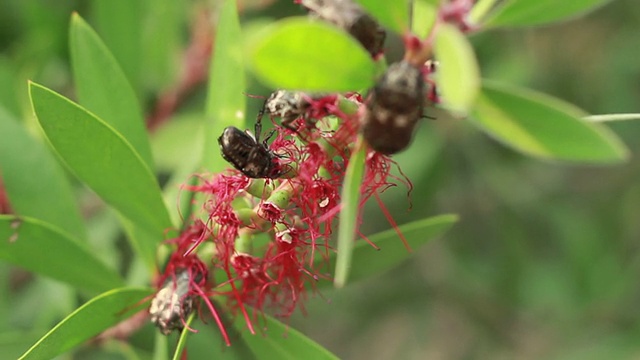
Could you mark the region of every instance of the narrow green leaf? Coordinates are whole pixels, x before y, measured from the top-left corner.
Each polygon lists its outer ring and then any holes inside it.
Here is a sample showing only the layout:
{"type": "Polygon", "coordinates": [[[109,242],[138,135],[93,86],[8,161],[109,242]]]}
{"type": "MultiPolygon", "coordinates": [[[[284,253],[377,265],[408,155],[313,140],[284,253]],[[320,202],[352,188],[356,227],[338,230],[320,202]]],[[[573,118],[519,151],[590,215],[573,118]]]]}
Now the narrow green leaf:
{"type": "Polygon", "coordinates": [[[16,214],[36,218],[56,226],[82,240],[87,239],[87,233],[82,219],[71,187],[62,168],[46,147],[27,133],[26,129],[0,107],[0,133],[2,137],[0,144],[0,172],[12,209],[16,214]]]}
{"type": "Polygon", "coordinates": [[[425,0],[420,1],[416,1],[413,5],[412,22],[412,32],[421,38],[426,38],[429,34],[433,27],[436,21],[437,17],[437,4],[432,4],[425,0]]]}
{"type": "Polygon", "coordinates": [[[436,57],[439,62],[437,73],[438,79],[438,87],[442,94],[444,103],[453,110],[457,112],[466,113],[474,102],[480,87],[480,75],[478,66],[472,46],[464,35],[457,27],[447,24],[443,24],[438,29],[434,49],[436,57]]]}
{"type": "MultiPolygon", "coordinates": [[[[177,83],[178,72],[180,65],[180,57],[175,54],[180,54],[183,49],[184,33],[186,20],[191,17],[186,15],[191,9],[179,1],[171,0],[145,0],[143,21],[137,20],[138,26],[142,27],[142,61],[144,65],[141,76],[146,88],[154,89],[166,89],[169,85],[177,83]]],[[[205,22],[198,18],[188,26],[196,27],[205,22]]]]}
{"type": "Polygon", "coordinates": [[[346,285],[350,270],[351,263],[358,217],[360,190],[364,174],[364,166],[367,147],[362,145],[363,143],[362,137],[360,136],[355,147],[356,151],[352,154],[347,167],[341,195],[342,206],[339,217],[339,225],[337,244],[337,256],[335,273],[334,286],[339,288],[346,285]]]}
{"type": "Polygon", "coordinates": [[[142,51],[142,35],[145,25],[146,12],[145,3],[151,1],[109,0],[107,1],[95,1],[91,3],[92,19],[98,32],[105,43],[117,60],[135,91],[139,94],[141,90],[143,62],[142,51]]]}
{"type": "Polygon", "coordinates": [[[153,289],[139,288],[119,288],[102,294],[90,300],[60,322],[25,353],[18,360],[35,360],[39,359],[48,360],[71,349],[121,321],[126,319],[141,309],[145,305],[141,301],[152,293],[153,289]]]}
{"type": "MultiPolygon", "coordinates": [[[[182,331],[179,337],[172,359],[175,360],[180,360],[184,350],[185,350],[188,335],[192,332],[188,331],[182,331]]],[[[197,312],[192,312],[188,318],[185,324],[185,329],[190,329],[192,323],[196,316],[197,312]]]]}
{"type": "Polygon", "coordinates": [[[253,335],[247,331],[243,316],[237,316],[234,322],[234,326],[238,331],[242,333],[242,337],[257,359],[268,359],[291,360],[307,359],[312,360],[330,359],[335,360],[339,358],[298,331],[265,314],[263,318],[265,319],[265,323],[260,326],[267,330],[262,334],[253,335]]]}
{"type": "Polygon", "coordinates": [[[153,174],[130,144],[116,131],[103,121],[76,104],[43,86],[31,82],[30,93],[33,107],[39,122],[52,146],[70,169],[106,202],[111,205],[134,223],[160,233],[171,226],[168,214],[163,204],[159,187],[153,174]]]}
{"type": "Polygon", "coordinates": [[[594,115],[586,116],[582,119],[592,122],[609,122],[635,120],[640,120],[640,113],[627,113],[623,114],[610,114],[594,115]]]}
{"type": "Polygon", "coordinates": [[[611,0],[576,0],[560,2],[556,0],[514,0],[507,2],[486,21],[485,26],[496,27],[500,26],[521,27],[545,24],[577,17],[595,9],[609,2],[611,0]]]}
{"type": "Polygon", "coordinates": [[[627,160],[628,150],[615,134],[605,127],[584,121],[580,118],[585,115],[573,106],[543,94],[528,90],[498,84],[491,82],[485,82],[473,112],[471,123],[506,145],[527,155],[548,159],[586,163],[615,163],[627,160]]]}
{"type": "Polygon", "coordinates": [[[93,254],[89,248],[75,238],[52,225],[36,219],[6,215],[0,215],[0,259],[7,262],[33,272],[67,283],[76,287],[93,291],[105,291],[123,285],[123,280],[114,270],[108,267],[93,254]]]}
{"type": "Polygon", "coordinates": [[[367,51],[353,38],[337,28],[328,24],[298,17],[283,20],[264,30],[258,40],[250,44],[248,48],[251,53],[252,67],[256,75],[267,84],[275,88],[285,88],[315,91],[349,91],[365,89],[370,87],[374,84],[376,66],[367,51]]]}
{"type": "MultiPolygon", "coordinates": [[[[406,248],[394,229],[390,229],[383,232],[370,236],[369,240],[376,244],[381,250],[376,250],[364,241],[358,241],[354,249],[352,258],[350,280],[354,281],[366,278],[386,271],[398,265],[412,255],[406,248]]],[[[399,226],[399,229],[405,237],[409,245],[415,250],[448,231],[458,220],[458,216],[453,214],[446,214],[420,220],[399,226]]]]}
{"type": "Polygon", "coordinates": [[[246,87],[245,80],[245,73],[241,43],[238,39],[241,37],[241,33],[235,0],[224,0],[219,17],[213,55],[211,62],[207,96],[204,149],[202,164],[209,172],[219,172],[229,167],[228,163],[222,159],[217,140],[227,126],[235,126],[244,130],[246,99],[244,92],[246,87]]]}
{"type": "MultiPolygon", "coordinates": [[[[393,268],[412,255],[406,248],[394,229],[391,229],[369,236],[369,240],[375,243],[381,250],[376,250],[368,243],[362,239],[356,242],[353,251],[349,280],[353,282],[373,276],[393,268]]],[[[404,235],[412,249],[416,250],[444,233],[458,221],[458,216],[453,214],[445,214],[412,222],[399,226],[399,230],[404,235]]],[[[320,268],[327,262],[326,258],[319,256],[314,262],[314,268],[320,268]]],[[[328,260],[329,264],[335,262],[336,253],[331,253],[328,260]]],[[[321,281],[316,285],[320,288],[328,286],[330,283],[326,281],[321,281]]]]}
{"type": "MultiPolygon", "coordinates": [[[[151,360],[169,360],[169,356],[168,337],[164,335],[159,331],[155,331],[153,356],[151,360]]],[[[184,331],[188,333],[190,331],[184,331]]]]}
{"type": "Polygon", "coordinates": [[[355,0],[359,3],[374,17],[385,27],[399,34],[403,34],[407,32],[409,28],[409,2],[404,0],[394,1],[366,0],[355,0]]]}
{"type": "Polygon", "coordinates": [[[141,109],[135,93],[118,63],[106,46],[98,36],[78,14],[74,14],[71,21],[70,32],[70,42],[72,66],[79,103],[110,125],[128,141],[138,153],[149,167],[153,167],[152,157],[141,109]]]}

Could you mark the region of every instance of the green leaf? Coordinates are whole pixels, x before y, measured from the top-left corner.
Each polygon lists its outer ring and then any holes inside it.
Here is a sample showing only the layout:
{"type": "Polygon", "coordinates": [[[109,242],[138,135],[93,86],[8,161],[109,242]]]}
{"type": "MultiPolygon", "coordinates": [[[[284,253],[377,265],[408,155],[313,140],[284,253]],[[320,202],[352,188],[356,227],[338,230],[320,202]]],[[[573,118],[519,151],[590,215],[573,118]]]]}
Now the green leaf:
{"type": "MultiPolygon", "coordinates": [[[[175,360],[180,360],[187,343],[187,336],[192,332],[188,331],[182,331],[180,334],[172,359],[175,360]]],[[[196,312],[192,312],[189,316],[185,323],[185,329],[190,329],[192,323],[196,316],[196,312]]]]}
{"type": "Polygon", "coordinates": [[[421,38],[426,38],[429,34],[433,27],[436,21],[437,17],[437,4],[432,4],[425,0],[420,1],[416,1],[413,5],[412,24],[412,32],[421,38]]]}
{"type": "Polygon", "coordinates": [[[202,165],[212,173],[219,172],[229,167],[228,163],[221,156],[217,140],[227,126],[235,126],[244,130],[246,98],[244,94],[245,88],[245,73],[241,43],[238,39],[241,37],[241,33],[235,0],[224,0],[219,17],[212,62],[211,61],[207,95],[204,148],[202,165]]]}
{"type": "Polygon", "coordinates": [[[374,84],[376,67],[374,62],[364,48],[353,38],[337,28],[328,24],[298,17],[284,20],[262,31],[260,38],[249,46],[251,53],[252,67],[256,75],[267,84],[275,88],[284,88],[315,91],[353,91],[369,88],[374,84]]]}
{"type": "MultiPolygon", "coordinates": [[[[189,26],[199,31],[203,24],[210,25],[205,15],[195,19],[189,24],[185,24],[185,20],[192,17],[186,15],[191,9],[179,1],[171,0],[152,0],[145,1],[143,22],[137,19],[137,24],[142,27],[142,62],[144,66],[141,74],[146,88],[152,89],[164,89],[173,84],[177,83],[181,57],[175,55],[181,53],[187,45],[183,44],[185,28],[189,26]]],[[[124,0],[131,3],[137,3],[133,1],[124,0]]]]}
{"type": "Polygon", "coordinates": [[[266,321],[259,327],[267,330],[262,334],[257,334],[253,335],[248,331],[246,331],[246,325],[243,316],[237,316],[234,322],[234,326],[238,331],[242,333],[242,337],[257,359],[267,359],[292,360],[305,359],[314,360],[329,359],[334,360],[339,358],[298,331],[282,323],[270,316],[261,314],[260,318],[266,321]]]}
{"type": "Polygon", "coordinates": [[[507,2],[492,15],[485,23],[486,26],[495,27],[501,26],[520,27],[546,24],[553,22],[577,17],[595,9],[609,2],[611,0],[576,0],[560,2],[556,0],[514,0],[507,2]]]}
{"type": "Polygon", "coordinates": [[[0,349],[2,349],[2,356],[7,359],[17,359],[24,351],[28,347],[39,338],[39,334],[35,335],[33,329],[28,332],[13,330],[15,331],[8,331],[0,333],[0,349]]]}
{"type": "Polygon", "coordinates": [[[366,0],[355,0],[359,3],[374,17],[385,27],[399,34],[403,34],[408,31],[409,19],[409,2],[404,0],[394,1],[366,0]]]}
{"type": "Polygon", "coordinates": [[[91,3],[92,19],[95,26],[104,42],[113,54],[126,75],[133,88],[139,94],[141,89],[143,63],[142,52],[142,36],[145,26],[145,16],[146,12],[145,1],[115,0],[97,1],[91,3]]]}
{"type": "MultiPolygon", "coordinates": [[[[369,277],[386,271],[396,266],[412,255],[407,249],[399,238],[395,229],[390,229],[370,236],[369,240],[376,244],[381,250],[374,249],[371,245],[364,241],[360,240],[356,245],[353,252],[353,257],[351,265],[351,273],[350,278],[352,282],[369,277]]],[[[449,230],[458,220],[458,216],[453,214],[445,214],[409,223],[398,227],[407,240],[408,244],[415,250],[449,230]]]]}
{"type": "Polygon", "coordinates": [[[12,208],[15,214],[36,218],[56,226],[82,240],[86,240],[87,233],[76,202],[72,189],[63,170],[47,148],[41,143],[28,134],[25,128],[12,118],[0,106],[0,133],[2,137],[0,144],[0,173],[12,208]]]}
{"type": "Polygon", "coordinates": [[[129,142],[149,167],[153,167],[152,157],[141,109],[135,94],[124,73],[109,50],[95,32],[75,13],[71,19],[70,34],[70,42],[72,66],[79,100],[82,105],[111,126],[129,142]]]}
{"type": "Polygon", "coordinates": [[[640,113],[627,113],[623,114],[619,113],[617,114],[611,114],[593,115],[585,116],[583,119],[590,122],[609,122],[635,120],[640,120],[640,113]]]}
{"type": "Polygon", "coordinates": [[[93,291],[103,291],[123,285],[123,281],[113,269],[109,268],[92,253],[90,249],[78,240],[50,224],[31,218],[4,215],[0,215],[0,259],[33,272],[67,283],[76,287],[93,291]]]}
{"type": "Polygon", "coordinates": [[[337,255],[334,284],[338,288],[342,287],[346,284],[349,274],[351,263],[358,217],[360,190],[364,174],[365,162],[367,147],[362,145],[363,141],[360,135],[355,146],[356,151],[352,154],[346,169],[345,177],[341,194],[341,207],[339,218],[339,224],[337,244],[337,255]]]}
{"type": "MultiPolygon", "coordinates": [[[[376,250],[367,242],[362,239],[356,242],[352,254],[350,280],[352,282],[364,279],[386,271],[398,265],[412,255],[405,246],[394,229],[391,229],[369,236],[369,240],[376,244],[381,250],[376,250]]],[[[458,221],[458,216],[453,214],[445,214],[404,224],[398,227],[407,240],[410,247],[415,250],[448,231],[450,227],[458,221]]],[[[319,256],[314,262],[313,268],[321,268],[328,260],[319,256]]],[[[330,285],[325,281],[321,281],[316,285],[320,288],[330,285]]],[[[331,263],[335,261],[336,253],[331,253],[328,261],[331,263]]]]}
{"type": "Polygon", "coordinates": [[[585,114],[573,106],[546,95],[529,90],[502,85],[491,82],[485,82],[470,120],[477,127],[506,145],[527,155],[547,159],[586,163],[617,163],[627,159],[628,151],[622,142],[608,129],[597,124],[587,122],[581,119],[585,114]]]}
{"type": "Polygon", "coordinates": [[[128,318],[141,309],[145,305],[141,301],[146,297],[152,294],[153,290],[144,288],[120,288],[102,294],[90,300],[60,322],[25,353],[19,360],[35,360],[39,359],[48,360],[77,346],[117,323],[128,318]]]}
{"type": "Polygon", "coordinates": [[[437,72],[438,82],[437,80],[438,89],[442,92],[443,101],[447,106],[456,112],[466,113],[473,103],[478,93],[480,86],[480,75],[478,66],[472,46],[464,35],[457,27],[447,24],[443,24],[438,29],[434,49],[436,57],[439,62],[437,72]]]}
{"type": "Polygon", "coordinates": [[[105,201],[137,225],[143,226],[156,233],[161,233],[172,225],[161,198],[160,188],[153,174],[130,144],[116,131],[106,123],[83,108],[58,94],[38,84],[30,83],[30,94],[33,107],[39,122],[52,146],[70,169],[105,201]]]}

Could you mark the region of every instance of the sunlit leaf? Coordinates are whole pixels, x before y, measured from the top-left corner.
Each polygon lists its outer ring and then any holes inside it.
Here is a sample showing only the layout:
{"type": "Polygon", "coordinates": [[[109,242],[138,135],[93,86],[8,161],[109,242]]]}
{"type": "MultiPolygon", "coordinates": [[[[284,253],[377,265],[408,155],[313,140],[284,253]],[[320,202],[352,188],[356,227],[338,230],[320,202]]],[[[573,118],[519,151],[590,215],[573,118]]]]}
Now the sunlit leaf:
{"type": "Polygon", "coordinates": [[[0,108],[0,133],[2,137],[0,144],[0,172],[11,206],[15,214],[36,218],[56,226],[81,240],[86,240],[87,235],[86,230],[70,185],[61,167],[48,148],[27,133],[26,129],[0,108]]]}
{"type": "Polygon", "coordinates": [[[367,147],[363,145],[362,137],[359,137],[355,147],[356,151],[352,154],[346,170],[341,196],[341,208],[339,218],[339,222],[340,226],[338,231],[337,248],[337,254],[334,283],[335,287],[343,287],[347,282],[350,270],[355,239],[356,228],[358,221],[360,190],[364,174],[364,166],[367,147]]]}
{"type": "Polygon", "coordinates": [[[76,88],[80,104],[112,127],[129,142],[150,168],[153,164],[148,137],[145,127],[141,109],[135,94],[124,73],[109,50],[97,35],[79,15],[73,14],[70,29],[70,42],[72,66],[76,88]]]}
{"type": "Polygon", "coordinates": [[[626,113],[624,114],[609,114],[593,115],[585,116],[584,119],[591,122],[614,122],[621,121],[636,120],[640,120],[640,113],[626,113]]]}
{"type": "Polygon", "coordinates": [[[25,353],[19,360],[33,360],[40,359],[47,360],[65,352],[97,335],[108,328],[129,317],[141,309],[144,305],[141,301],[152,293],[152,289],[136,288],[120,288],[99,295],[83,305],[60,322],[25,353]]]}
{"type": "Polygon", "coordinates": [[[556,0],[512,0],[507,2],[488,19],[485,24],[491,27],[503,26],[518,27],[547,24],[553,22],[577,17],[595,9],[609,2],[611,0],[580,0],[564,1],[560,2],[556,0]]]}
{"type": "Polygon", "coordinates": [[[437,83],[439,91],[441,91],[444,103],[454,111],[465,113],[473,103],[476,97],[480,87],[480,76],[478,66],[472,46],[458,28],[451,25],[443,24],[438,29],[434,50],[439,63],[437,73],[438,79],[437,83]]]}
{"type": "Polygon", "coordinates": [[[0,259],[7,262],[33,272],[59,280],[77,287],[94,291],[102,291],[123,285],[123,281],[115,271],[109,268],[92,253],[89,248],[85,246],[78,240],[47,223],[31,218],[0,215],[0,259]]]}
{"type": "Polygon", "coordinates": [[[581,119],[585,114],[580,112],[573,106],[543,94],[532,91],[485,81],[471,118],[472,123],[502,143],[528,155],[547,159],[587,163],[615,163],[623,161],[628,157],[628,151],[622,142],[609,129],[594,123],[590,123],[581,119]]]}
{"type": "Polygon", "coordinates": [[[275,88],[284,88],[319,91],[354,91],[372,87],[375,77],[375,64],[368,53],[355,39],[333,26],[317,21],[313,22],[306,18],[289,18],[265,29],[260,36],[252,37],[255,41],[250,43],[248,47],[251,55],[252,67],[257,76],[267,84],[275,88]]]}
{"type": "Polygon", "coordinates": [[[415,1],[413,7],[412,28],[412,32],[421,38],[426,38],[433,26],[437,18],[437,4],[432,4],[425,0],[420,1],[415,1]]]}

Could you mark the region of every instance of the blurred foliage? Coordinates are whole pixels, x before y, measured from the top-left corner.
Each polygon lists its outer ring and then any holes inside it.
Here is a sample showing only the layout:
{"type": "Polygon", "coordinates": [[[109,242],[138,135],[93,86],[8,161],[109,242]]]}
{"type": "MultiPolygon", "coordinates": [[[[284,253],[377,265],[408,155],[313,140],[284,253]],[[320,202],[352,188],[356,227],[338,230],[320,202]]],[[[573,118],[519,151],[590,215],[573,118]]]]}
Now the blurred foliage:
{"type": "MultiPolygon", "coordinates": [[[[392,188],[381,197],[399,224],[445,212],[460,214],[461,220],[443,241],[433,241],[399,269],[334,292],[327,290],[307,304],[307,316],[295,316],[290,324],[344,359],[378,359],[547,358],[570,359],[638,358],[640,335],[639,319],[640,233],[640,162],[635,155],[626,165],[602,167],[560,165],[527,158],[501,146],[464,122],[433,108],[427,114],[438,119],[423,121],[412,147],[395,158],[414,184],[410,208],[405,188],[392,188]]],[[[635,45],[640,27],[640,8],[635,0],[616,0],[583,18],[547,27],[516,30],[494,30],[471,37],[484,77],[531,87],[569,101],[591,113],[638,112],[640,73],[635,45]]],[[[90,22],[111,47],[123,36],[100,10],[100,1],[0,0],[0,104],[8,113],[24,122],[37,138],[27,94],[27,79],[42,83],[68,96],[73,96],[67,41],[70,12],[76,11],[90,22]]],[[[5,358],[15,358],[48,329],[85,300],[55,281],[39,278],[5,264],[0,264],[0,350],[5,358]]],[[[115,265],[134,282],[140,264],[128,265],[131,251],[118,230],[118,220],[88,189],[76,186],[83,215],[88,218],[91,243],[102,250],[96,255],[115,265]]],[[[160,62],[156,56],[146,55],[157,60],[149,68],[128,60],[126,71],[148,113],[159,86],[167,85],[158,74],[165,70],[169,79],[179,72],[175,61],[160,62]]],[[[149,324],[130,342],[135,349],[107,342],[99,356],[91,346],[76,355],[60,358],[107,359],[151,358],[153,330],[149,324]]],[[[193,1],[179,11],[185,21],[183,32],[166,37],[167,42],[148,47],[147,54],[168,53],[178,59],[201,2],[193,1]]],[[[262,8],[250,8],[267,1],[247,1],[242,21],[261,21],[303,13],[287,0],[262,8]]],[[[610,125],[636,155],[640,154],[640,123],[622,122],[610,125]]],[[[203,110],[205,88],[196,88],[173,120],[184,121],[203,110]]],[[[376,203],[368,204],[362,231],[369,234],[389,228],[376,203]]],[[[210,331],[192,339],[198,349],[222,348],[221,343],[209,340],[210,331]]],[[[169,137],[160,130],[151,144],[157,158],[157,141],[179,145],[189,139],[169,137]]],[[[391,35],[387,42],[390,60],[401,57],[401,40],[391,35]]],[[[112,47],[119,60],[139,56],[135,44],[122,48],[112,47]]],[[[265,95],[270,91],[249,77],[247,93],[265,95]]],[[[175,159],[155,159],[167,174],[178,166],[175,159]]],[[[248,99],[248,114],[256,113],[262,100],[248,99]]]]}

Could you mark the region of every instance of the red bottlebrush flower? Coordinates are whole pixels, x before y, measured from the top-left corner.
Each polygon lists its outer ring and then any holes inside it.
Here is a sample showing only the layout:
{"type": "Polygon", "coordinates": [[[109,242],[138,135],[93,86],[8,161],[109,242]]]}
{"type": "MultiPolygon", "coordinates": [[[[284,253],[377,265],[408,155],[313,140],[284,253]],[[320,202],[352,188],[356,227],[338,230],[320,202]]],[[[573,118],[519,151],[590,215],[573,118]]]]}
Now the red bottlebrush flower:
{"type": "Polygon", "coordinates": [[[186,230],[178,238],[168,241],[177,245],[175,250],[170,257],[163,274],[157,281],[158,291],[152,300],[149,312],[151,316],[151,320],[165,336],[176,330],[183,331],[186,319],[196,306],[196,301],[199,297],[205,303],[219,327],[227,345],[230,345],[229,338],[218,314],[207,295],[211,286],[208,283],[208,267],[194,254],[184,255],[196,242],[202,241],[207,230],[202,222],[198,222],[186,230]]]}

